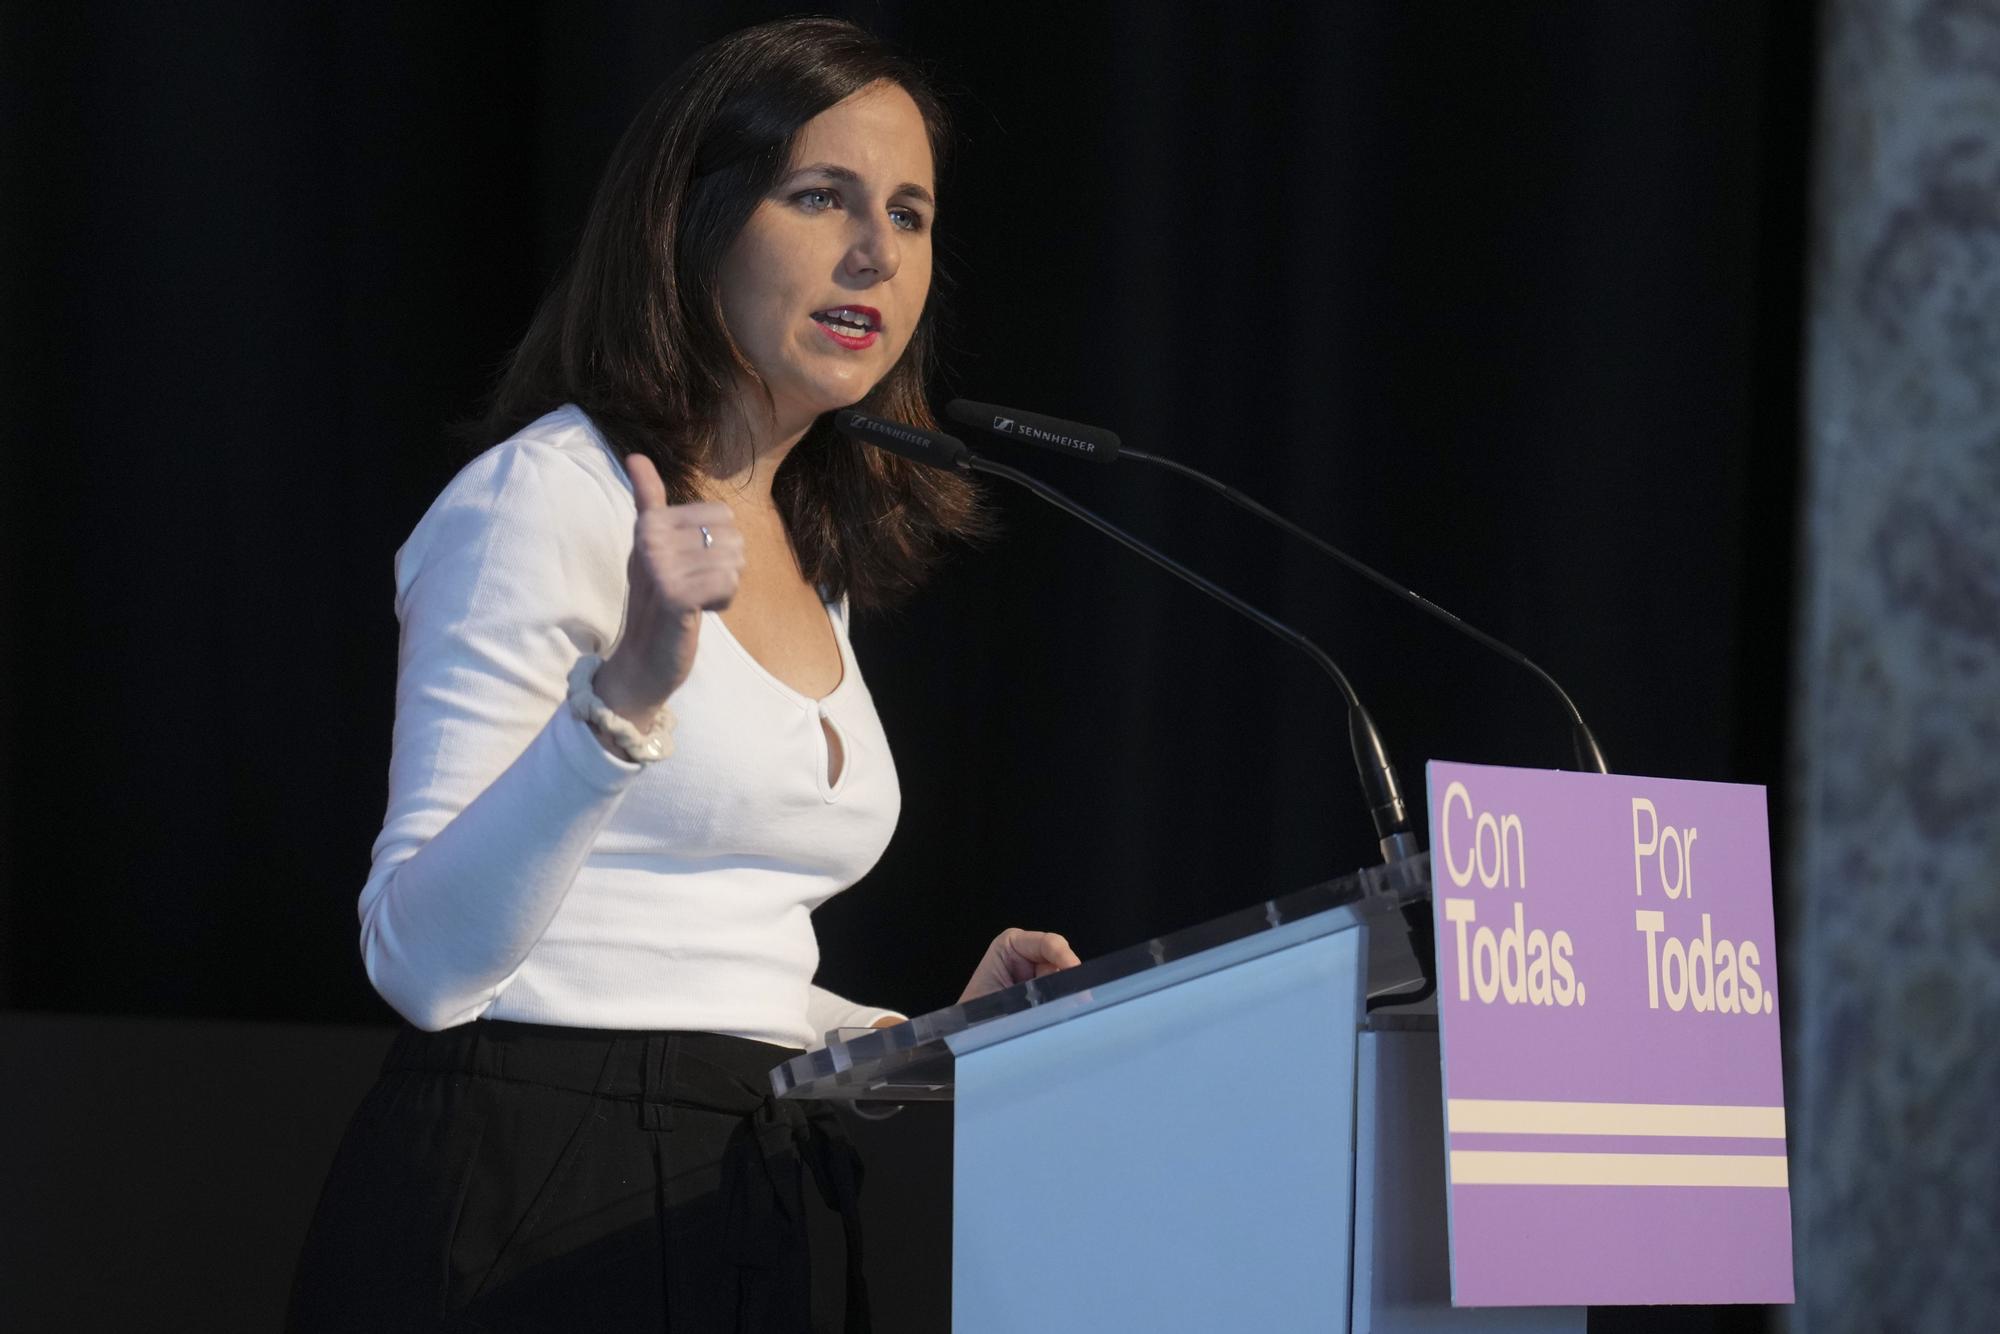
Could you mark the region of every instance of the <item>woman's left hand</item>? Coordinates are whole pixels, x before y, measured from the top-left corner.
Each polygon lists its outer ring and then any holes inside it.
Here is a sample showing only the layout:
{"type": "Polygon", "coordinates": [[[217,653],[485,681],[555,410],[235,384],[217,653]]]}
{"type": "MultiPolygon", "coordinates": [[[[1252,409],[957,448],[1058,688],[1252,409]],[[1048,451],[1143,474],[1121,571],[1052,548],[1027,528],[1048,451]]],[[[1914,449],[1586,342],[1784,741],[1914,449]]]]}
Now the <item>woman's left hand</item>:
{"type": "Polygon", "coordinates": [[[959,999],[960,1003],[1036,977],[1044,976],[1079,964],[1080,960],[1063,936],[1055,933],[1009,928],[994,939],[959,999]]]}

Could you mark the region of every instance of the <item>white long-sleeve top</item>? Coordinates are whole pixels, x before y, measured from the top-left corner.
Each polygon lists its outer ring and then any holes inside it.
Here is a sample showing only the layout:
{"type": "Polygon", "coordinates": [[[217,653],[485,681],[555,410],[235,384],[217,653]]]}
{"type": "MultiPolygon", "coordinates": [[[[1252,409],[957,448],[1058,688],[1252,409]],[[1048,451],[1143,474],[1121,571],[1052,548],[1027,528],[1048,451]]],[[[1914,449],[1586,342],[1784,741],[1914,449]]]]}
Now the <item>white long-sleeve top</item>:
{"type": "Polygon", "coordinates": [[[388,810],[359,903],[363,960],[377,992],[417,1027],[435,1030],[483,1017],[579,1027],[715,1031],[798,1048],[816,1046],[827,1028],[866,1025],[895,1012],[859,1006],[812,984],[819,958],[810,912],[867,872],[887,845],[901,805],[888,745],[849,643],[844,605],[827,607],[844,668],[840,684],[822,700],[807,698],[764,670],[712,612],[703,616],[692,673],[669,701],[677,717],[673,755],[645,767],[609,753],[566,705],[567,673],[583,654],[609,655],[621,634],[636,508],[629,482],[611,449],[580,408],[565,406],[477,457],[448,484],[396,555],[396,589],[401,635],[388,810]],[[837,732],[844,758],[833,783],[824,726],[837,732]]]}

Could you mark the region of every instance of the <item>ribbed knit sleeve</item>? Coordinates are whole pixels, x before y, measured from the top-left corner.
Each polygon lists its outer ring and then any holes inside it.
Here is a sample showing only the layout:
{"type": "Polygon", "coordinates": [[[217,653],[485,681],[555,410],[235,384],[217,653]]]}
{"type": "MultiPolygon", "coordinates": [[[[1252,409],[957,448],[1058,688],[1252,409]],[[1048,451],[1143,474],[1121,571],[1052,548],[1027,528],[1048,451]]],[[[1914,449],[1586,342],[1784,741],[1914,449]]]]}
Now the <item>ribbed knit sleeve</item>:
{"type": "Polygon", "coordinates": [[[397,555],[397,605],[401,633],[388,810],[360,900],[361,946],[367,973],[379,993],[412,1024],[431,1031],[478,1018],[507,985],[556,913],[594,842],[641,768],[606,751],[565,705],[566,674],[582,654],[607,652],[620,632],[632,522],[631,504],[564,450],[540,441],[514,441],[488,450],[452,480],[397,555]]]}

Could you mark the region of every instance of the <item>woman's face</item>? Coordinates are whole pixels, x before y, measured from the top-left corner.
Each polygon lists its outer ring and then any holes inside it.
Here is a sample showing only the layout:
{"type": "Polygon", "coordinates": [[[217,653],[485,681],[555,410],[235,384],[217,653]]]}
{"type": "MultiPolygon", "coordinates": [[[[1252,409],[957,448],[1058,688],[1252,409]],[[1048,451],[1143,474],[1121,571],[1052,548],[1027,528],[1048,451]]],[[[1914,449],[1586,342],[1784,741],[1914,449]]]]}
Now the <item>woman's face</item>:
{"type": "Polygon", "coordinates": [[[780,431],[802,430],[816,415],[858,402],[888,373],[912,337],[928,293],[932,270],[931,226],[935,209],[932,153],[920,112],[909,94],[895,84],[875,83],[808,121],[796,141],[791,171],[757,207],[723,260],[720,273],[722,305],[728,331],[772,393],[780,431]]]}

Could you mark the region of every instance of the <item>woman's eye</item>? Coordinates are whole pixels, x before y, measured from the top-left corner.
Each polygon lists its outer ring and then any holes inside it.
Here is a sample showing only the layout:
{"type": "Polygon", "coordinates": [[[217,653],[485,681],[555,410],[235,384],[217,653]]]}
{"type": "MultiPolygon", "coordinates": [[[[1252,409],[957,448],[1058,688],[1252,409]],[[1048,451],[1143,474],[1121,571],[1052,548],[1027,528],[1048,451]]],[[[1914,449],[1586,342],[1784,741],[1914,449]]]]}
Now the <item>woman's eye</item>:
{"type": "Polygon", "coordinates": [[[892,209],[889,214],[897,227],[909,231],[919,231],[923,229],[925,222],[921,214],[909,209],[892,209]]]}
{"type": "Polygon", "coordinates": [[[820,211],[837,205],[837,200],[832,192],[824,189],[809,189],[794,196],[796,202],[811,211],[820,211]]]}

